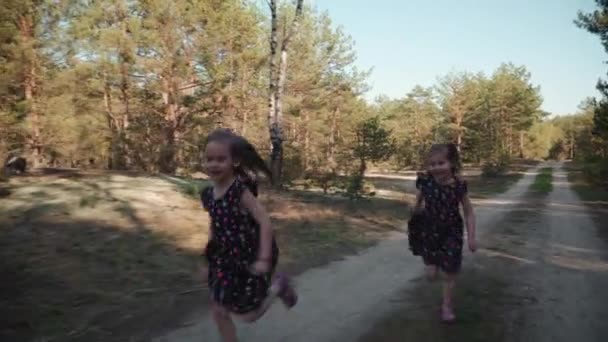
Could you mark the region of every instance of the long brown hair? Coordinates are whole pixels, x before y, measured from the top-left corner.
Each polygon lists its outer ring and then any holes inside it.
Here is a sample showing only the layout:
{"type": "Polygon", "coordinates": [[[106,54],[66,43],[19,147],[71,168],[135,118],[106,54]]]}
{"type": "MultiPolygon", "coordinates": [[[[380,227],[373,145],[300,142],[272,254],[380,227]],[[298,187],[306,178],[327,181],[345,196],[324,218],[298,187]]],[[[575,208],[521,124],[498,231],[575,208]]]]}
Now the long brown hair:
{"type": "Polygon", "coordinates": [[[239,164],[235,167],[235,172],[244,182],[250,189],[254,195],[257,195],[257,183],[251,174],[256,175],[260,173],[265,174],[272,182],[272,174],[266,163],[256,150],[254,146],[245,138],[227,129],[222,128],[213,131],[207,136],[206,144],[215,141],[228,144],[232,159],[239,164]]]}

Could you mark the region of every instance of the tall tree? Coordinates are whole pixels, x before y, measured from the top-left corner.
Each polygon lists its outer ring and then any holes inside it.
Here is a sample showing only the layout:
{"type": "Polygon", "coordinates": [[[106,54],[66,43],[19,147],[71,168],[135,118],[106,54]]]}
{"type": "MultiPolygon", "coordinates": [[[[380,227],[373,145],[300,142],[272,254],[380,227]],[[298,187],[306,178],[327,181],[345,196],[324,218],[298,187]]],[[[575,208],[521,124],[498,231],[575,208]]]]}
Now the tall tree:
{"type": "MultiPolygon", "coordinates": [[[[608,53],[608,1],[604,0],[596,0],[597,9],[590,13],[578,12],[578,20],[575,20],[576,25],[599,37],[606,52],[608,53]]],[[[599,80],[597,84],[597,88],[603,96],[596,107],[593,120],[594,128],[593,132],[601,141],[602,146],[600,150],[604,157],[608,146],[608,82],[605,80],[599,80]]]]}
{"type": "Polygon", "coordinates": [[[441,120],[439,108],[435,102],[435,94],[431,88],[424,88],[420,86],[415,86],[404,98],[395,100],[383,101],[376,110],[385,118],[387,126],[392,130],[393,134],[398,140],[398,152],[395,156],[398,164],[402,166],[420,165],[422,161],[422,156],[428,145],[433,143],[436,139],[437,128],[441,120]]]}
{"type": "Polygon", "coordinates": [[[297,32],[303,9],[303,0],[297,0],[294,15],[290,26],[286,28],[280,44],[280,60],[277,66],[277,54],[279,50],[278,17],[278,13],[279,9],[277,0],[270,0],[269,4],[271,16],[270,53],[269,92],[269,112],[268,116],[271,147],[271,168],[276,184],[280,184],[281,179],[283,156],[283,129],[282,125],[283,117],[282,97],[284,90],[287,71],[287,63],[289,43],[297,32]]]}
{"type": "Polygon", "coordinates": [[[0,5],[0,21],[3,27],[2,34],[4,39],[1,43],[0,51],[6,64],[3,72],[4,76],[9,76],[15,83],[10,90],[15,105],[14,109],[21,113],[27,128],[25,131],[27,147],[35,165],[42,163],[44,144],[42,133],[44,123],[43,120],[40,99],[45,70],[46,57],[43,50],[45,40],[49,39],[50,33],[55,22],[53,15],[54,7],[59,7],[59,2],[44,0],[5,0],[0,5]]]}
{"type": "Polygon", "coordinates": [[[99,93],[103,98],[103,105],[110,138],[107,166],[111,169],[126,169],[129,165],[129,127],[132,119],[134,103],[133,96],[133,78],[136,73],[136,52],[138,45],[136,34],[141,31],[141,19],[137,14],[138,9],[136,3],[123,0],[105,0],[89,4],[81,3],[80,10],[74,11],[70,34],[80,52],[86,54],[88,63],[94,63],[99,70],[100,86],[99,93]]]}
{"type": "Polygon", "coordinates": [[[352,39],[339,28],[334,28],[330,18],[326,13],[317,14],[313,9],[305,8],[300,22],[299,34],[293,38],[292,48],[299,53],[292,56],[289,73],[286,82],[287,90],[284,97],[285,109],[285,126],[289,127],[287,138],[288,156],[290,161],[288,173],[293,177],[303,170],[308,173],[335,172],[339,165],[339,156],[344,150],[343,142],[346,131],[353,128],[349,123],[359,116],[360,108],[359,97],[365,90],[365,82],[368,72],[360,72],[354,67],[355,55],[352,39]]]}
{"type": "Polygon", "coordinates": [[[479,105],[479,88],[480,84],[479,80],[483,78],[483,75],[475,75],[468,73],[461,73],[459,74],[453,73],[441,78],[438,86],[439,102],[446,120],[446,128],[451,141],[461,148],[463,143],[463,138],[466,130],[465,123],[476,111],[479,105]]]}

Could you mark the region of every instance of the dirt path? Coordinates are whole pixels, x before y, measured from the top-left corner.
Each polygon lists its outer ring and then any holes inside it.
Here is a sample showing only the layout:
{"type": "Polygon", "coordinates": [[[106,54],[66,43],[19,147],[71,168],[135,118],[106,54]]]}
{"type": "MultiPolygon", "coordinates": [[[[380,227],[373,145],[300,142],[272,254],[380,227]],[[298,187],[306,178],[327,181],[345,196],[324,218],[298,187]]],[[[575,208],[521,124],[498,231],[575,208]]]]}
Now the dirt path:
{"type": "Polygon", "coordinates": [[[555,164],[553,174],[553,191],[542,196],[528,191],[522,200],[513,202],[501,212],[505,213],[495,225],[482,225],[483,234],[480,240],[483,249],[474,257],[469,259],[462,274],[456,299],[459,310],[459,322],[452,326],[443,325],[437,321],[438,287],[434,289],[426,282],[421,282],[401,291],[396,300],[402,303],[374,323],[373,328],[365,334],[361,341],[507,341],[608,341],[608,327],[605,323],[608,316],[608,296],[605,290],[608,285],[608,244],[598,236],[599,229],[605,228],[594,225],[590,215],[606,215],[602,212],[593,212],[584,206],[570,188],[562,165],[555,164]]]}
{"type": "MultiPolygon", "coordinates": [[[[244,341],[354,341],[368,335],[371,329],[385,321],[389,314],[405,306],[402,300],[404,289],[415,288],[421,281],[422,267],[420,261],[409,253],[403,234],[396,234],[393,239],[387,240],[357,256],[319,268],[305,272],[297,280],[301,298],[301,302],[293,311],[287,312],[279,305],[274,306],[260,322],[253,326],[239,325],[239,334],[244,341]]],[[[535,176],[535,172],[530,172],[507,192],[492,201],[479,202],[477,207],[479,225],[483,230],[500,223],[513,207],[519,205],[535,176]]],[[[198,341],[219,341],[214,325],[206,313],[193,318],[181,328],[155,340],[159,341],[191,342],[198,341]]],[[[410,305],[416,303],[404,303],[410,305]]]]}
{"type": "Polygon", "coordinates": [[[530,242],[530,249],[535,249],[536,258],[529,280],[537,282],[537,304],[529,307],[529,317],[533,318],[534,324],[526,323],[522,340],[545,341],[608,341],[608,293],[608,243],[599,238],[598,231],[606,227],[596,227],[590,216],[590,210],[583,206],[579,199],[571,189],[565,173],[560,164],[554,173],[554,189],[547,201],[550,205],[543,212],[540,228],[545,230],[538,238],[530,242]]]}

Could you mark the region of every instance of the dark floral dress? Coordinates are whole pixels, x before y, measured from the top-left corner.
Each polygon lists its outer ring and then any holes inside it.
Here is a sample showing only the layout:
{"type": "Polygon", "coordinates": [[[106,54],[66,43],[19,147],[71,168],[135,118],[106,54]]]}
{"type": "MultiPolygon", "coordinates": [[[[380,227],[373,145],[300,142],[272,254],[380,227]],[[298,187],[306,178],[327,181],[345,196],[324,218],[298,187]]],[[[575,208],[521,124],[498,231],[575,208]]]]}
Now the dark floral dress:
{"type": "Polygon", "coordinates": [[[420,231],[420,247],[418,251],[427,265],[436,265],[443,271],[447,273],[456,273],[460,271],[462,260],[463,236],[463,220],[459,210],[461,202],[468,191],[466,181],[456,178],[452,184],[445,185],[439,184],[430,174],[420,174],[416,181],[416,188],[420,190],[425,204],[423,221],[425,226],[420,231]]]}
{"type": "Polygon", "coordinates": [[[238,315],[254,311],[261,305],[266,296],[271,283],[271,277],[277,264],[279,251],[273,237],[271,271],[264,275],[255,275],[251,273],[250,268],[257,259],[260,237],[260,227],[253,217],[240,204],[244,190],[250,188],[253,193],[258,194],[246,181],[237,178],[221,198],[215,199],[213,193],[213,187],[207,187],[201,193],[201,198],[204,207],[209,213],[211,221],[211,237],[204,253],[209,265],[208,284],[212,300],[238,315]]]}

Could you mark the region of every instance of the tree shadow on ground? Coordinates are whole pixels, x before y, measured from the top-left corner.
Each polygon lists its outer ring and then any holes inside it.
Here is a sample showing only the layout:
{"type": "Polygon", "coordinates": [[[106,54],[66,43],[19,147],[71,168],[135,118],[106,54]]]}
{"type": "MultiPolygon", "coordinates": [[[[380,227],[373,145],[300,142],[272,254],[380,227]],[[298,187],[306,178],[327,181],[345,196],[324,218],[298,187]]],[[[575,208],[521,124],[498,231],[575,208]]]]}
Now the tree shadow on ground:
{"type": "Polygon", "coordinates": [[[93,341],[118,341],[123,332],[137,340],[146,340],[151,327],[164,324],[168,316],[158,314],[173,311],[179,302],[188,302],[179,296],[191,296],[193,290],[200,290],[195,297],[202,302],[201,285],[195,273],[199,257],[196,253],[176,248],[169,237],[143,229],[132,230],[104,225],[94,221],[75,221],[55,220],[51,218],[31,221],[10,228],[4,221],[0,233],[0,276],[2,280],[0,319],[3,323],[0,332],[1,340],[25,341],[35,338],[54,338],[58,340],[93,341]]]}
{"type": "MultiPolygon", "coordinates": [[[[138,217],[134,209],[126,201],[116,208],[129,220],[129,225],[110,225],[99,220],[70,218],[70,210],[65,203],[56,202],[41,189],[26,206],[13,212],[3,212],[0,222],[0,277],[3,281],[0,290],[0,340],[21,341],[44,338],[66,341],[125,341],[127,336],[135,341],[146,341],[153,332],[153,327],[161,327],[170,323],[173,312],[184,313],[206,301],[197,270],[200,257],[197,252],[177,247],[174,234],[150,230],[138,217]]],[[[92,186],[90,194],[110,196],[92,186]]]]}
{"type": "MultiPolygon", "coordinates": [[[[151,178],[122,178],[107,174],[85,177],[75,172],[63,172],[42,178],[32,177],[17,181],[6,205],[0,208],[0,276],[3,281],[0,287],[0,340],[21,341],[48,339],[63,341],[148,341],[160,331],[180,325],[185,317],[206,307],[207,295],[198,272],[202,245],[190,248],[181,247],[184,235],[204,234],[207,222],[191,222],[189,227],[179,225],[158,227],[149,211],[151,207],[169,211],[169,221],[181,212],[171,212],[172,202],[153,206],[156,197],[172,192],[171,187],[161,189],[149,186],[132,201],[132,192],[151,178]]],[[[397,229],[407,216],[407,206],[401,201],[381,199],[336,201],[328,196],[269,191],[261,197],[274,215],[297,214],[273,219],[281,251],[280,267],[296,273],[355,253],[379,240],[382,234],[397,229]]],[[[192,200],[193,210],[199,211],[198,205],[192,200]]],[[[190,207],[187,199],[181,206],[190,207]]]]}

